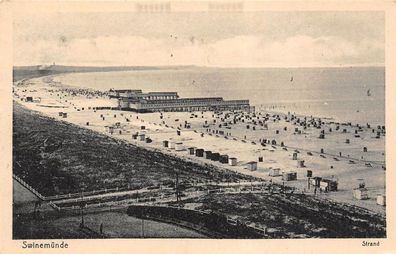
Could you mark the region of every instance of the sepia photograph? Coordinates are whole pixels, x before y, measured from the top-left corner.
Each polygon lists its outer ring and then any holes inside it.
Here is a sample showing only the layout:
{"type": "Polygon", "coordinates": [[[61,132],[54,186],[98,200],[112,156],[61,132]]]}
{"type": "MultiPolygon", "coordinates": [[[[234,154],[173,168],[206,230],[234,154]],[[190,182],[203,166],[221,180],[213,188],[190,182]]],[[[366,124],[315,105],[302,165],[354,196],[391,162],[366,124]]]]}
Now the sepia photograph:
{"type": "MultiPolygon", "coordinates": [[[[134,2],[131,8],[102,11],[25,11],[12,13],[12,180],[12,240],[24,240],[20,248],[44,248],[32,240],[70,239],[205,239],[363,239],[363,246],[380,246],[380,240],[387,238],[386,146],[387,128],[385,117],[386,77],[385,10],[270,10],[246,11],[247,2],[199,2],[198,10],[177,10],[173,2],[134,2]]],[[[62,248],[63,242],[47,242],[49,248],[62,248]]]]}

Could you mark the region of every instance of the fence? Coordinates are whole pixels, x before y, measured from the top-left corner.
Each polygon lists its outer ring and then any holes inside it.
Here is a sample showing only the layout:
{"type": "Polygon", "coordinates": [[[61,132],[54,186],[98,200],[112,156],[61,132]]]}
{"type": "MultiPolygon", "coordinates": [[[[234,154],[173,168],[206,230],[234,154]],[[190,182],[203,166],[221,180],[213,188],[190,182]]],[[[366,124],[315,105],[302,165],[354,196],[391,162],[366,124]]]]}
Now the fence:
{"type": "Polygon", "coordinates": [[[212,232],[225,238],[257,238],[270,237],[267,234],[265,229],[249,226],[238,220],[231,219],[224,215],[212,212],[199,211],[195,210],[176,207],[159,206],[135,205],[129,207],[127,211],[127,215],[143,218],[163,220],[164,221],[182,225],[200,231],[212,232]]]}
{"type": "Polygon", "coordinates": [[[121,187],[123,188],[115,187],[117,188],[113,188],[98,190],[88,191],[84,192],[72,193],[58,195],[48,196],[45,198],[48,200],[55,200],[69,198],[79,198],[82,196],[88,196],[98,194],[108,193],[113,192],[130,190],[134,190],[134,189],[126,187],[121,187]]]}
{"type": "Polygon", "coordinates": [[[42,195],[32,187],[19,177],[14,174],[13,173],[13,178],[26,188],[32,192],[34,194],[40,199],[44,201],[46,201],[46,197],[45,197],[42,195]]]}
{"type": "MultiPolygon", "coordinates": [[[[32,187],[19,177],[14,174],[13,173],[13,178],[23,186],[33,193],[35,195],[40,199],[43,201],[47,201],[47,199],[46,197],[42,195],[32,187]]],[[[51,201],[50,200],[48,204],[53,208],[58,211],[60,211],[60,207],[59,207],[51,201]]]]}

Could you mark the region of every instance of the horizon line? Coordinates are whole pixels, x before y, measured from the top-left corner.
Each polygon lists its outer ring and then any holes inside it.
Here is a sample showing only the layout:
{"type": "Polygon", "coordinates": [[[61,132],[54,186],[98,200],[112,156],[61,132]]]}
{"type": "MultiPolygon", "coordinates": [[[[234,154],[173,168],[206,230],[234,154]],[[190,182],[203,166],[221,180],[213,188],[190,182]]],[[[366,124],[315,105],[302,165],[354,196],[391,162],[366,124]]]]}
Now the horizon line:
{"type": "Polygon", "coordinates": [[[41,66],[48,67],[56,66],[71,67],[77,67],[108,68],[129,68],[138,67],[142,68],[143,67],[148,68],[152,67],[153,68],[161,68],[184,67],[208,68],[216,68],[229,69],[238,68],[242,69],[259,68],[340,68],[363,67],[386,67],[386,64],[357,64],[341,65],[343,64],[336,65],[332,65],[302,66],[272,66],[268,65],[256,66],[226,66],[204,65],[196,65],[192,64],[180,65],[79,65],[57,64],[34,64],[32,65],[13,65],[13,67],[37,67],[41,66]]]}

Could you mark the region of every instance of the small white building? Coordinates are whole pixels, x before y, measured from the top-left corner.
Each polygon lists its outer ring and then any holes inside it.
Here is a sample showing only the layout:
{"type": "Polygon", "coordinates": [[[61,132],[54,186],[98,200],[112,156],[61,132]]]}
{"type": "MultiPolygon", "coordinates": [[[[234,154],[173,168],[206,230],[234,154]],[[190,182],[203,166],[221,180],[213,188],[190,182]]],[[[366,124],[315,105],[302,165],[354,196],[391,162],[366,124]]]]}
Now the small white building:
{"type": "Polygon", "coordinates": [[[247,169],[253,171],[257,170],[257,162],[255,161],[251,161],[247,163],[247,169]]]}
{"type": "Polygon", "coordinates": [[[270,168],[269,175],[270,176],[272,177],[281,176],[280,169],[281,168],[270,168]]]}
{"type": "Polygon", "coordinates": [[[356,188],[358,189],[354,189],[353,193],[355,198],[359,200],[365,200],[369,198],[368,194],[368,190],[365,188],[356,188]]]}
{"type": "Polygon", "coordinates": [[[183,151],[184,149],[183,142],[176,142],[175,145],[175,150],[178,151],[183,151]]]}
{"type": "Polygon", "coordinates": [[[289,171],[291,172],[282,172],[282,180],[285,181],[290,181],[297,180],[297,172],[293,171],[289,171]]]}
{"type": "Polygon", "coordinates": [[[139,140],[141,141],[145,141],[145,137],[146,139],[145,134],[146,133],[140,133],[139,136],[139,140]]]}
{"type": "Polygon", "coordinates": [[[386,196],[381,194],[382,195],[378,195],[377,198],[377,204],[383,206],[387,205],[386,204],[386,196]]]}
{"type": "Polygon", "coordinates": [[[233,157],[232,157],[228,159],[228,162],[230,166],[236,166],[237,164],[237,158],[233,157]]]}

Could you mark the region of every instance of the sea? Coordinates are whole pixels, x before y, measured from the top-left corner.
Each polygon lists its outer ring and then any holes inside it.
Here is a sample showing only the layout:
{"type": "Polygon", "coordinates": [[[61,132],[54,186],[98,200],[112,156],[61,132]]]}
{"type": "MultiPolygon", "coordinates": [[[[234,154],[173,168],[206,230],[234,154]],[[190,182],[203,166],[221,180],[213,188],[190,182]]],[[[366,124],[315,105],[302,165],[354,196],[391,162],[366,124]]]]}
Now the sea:
{"type": "Polygon", "coordinates": [[[53,79],[67,85],[85,88],[92,88],[97,90],[122,89],[141,89],[145,92],[164,91],[177,91],[180,97],[222,97],[226,99],[249,99],[251,104],[256,106],[256,110],[262,110],[274,112],[289,112],[309,116],[328,118],[338,122],[349,122],[357,124],[385,125],[385,67],[377,67],[284,68],[222,68],[188,67],[184,68],[123,71],[74,73],[56,75],[53,79]]]}

